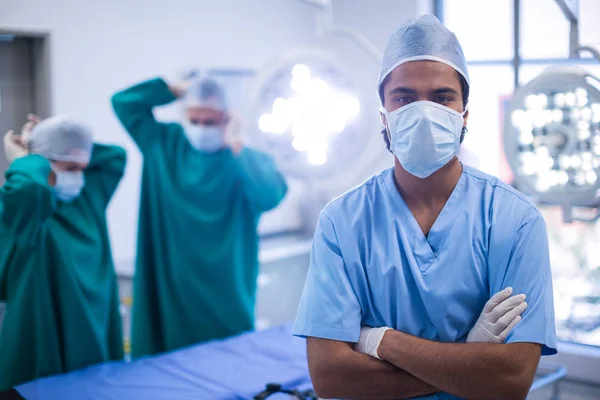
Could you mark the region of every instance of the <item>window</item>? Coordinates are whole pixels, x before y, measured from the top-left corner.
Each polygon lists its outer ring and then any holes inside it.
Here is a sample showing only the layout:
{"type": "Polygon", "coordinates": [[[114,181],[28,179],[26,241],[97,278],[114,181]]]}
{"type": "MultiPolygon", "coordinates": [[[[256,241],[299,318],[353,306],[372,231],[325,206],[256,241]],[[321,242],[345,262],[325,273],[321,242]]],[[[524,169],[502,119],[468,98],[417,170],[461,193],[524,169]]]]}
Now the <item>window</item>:
{"type": "Polygon", "coordinates": [[[444,22],[458,37],[468,60],[492,60],[511,59],[513,51],[513,35],[512,0],[483,1],[479,0],[444,0],[444,22]],[[493,15],[493,18],[478,18],[482,15],[493,15]]]}
{"type": "MultiPolygon", "coordinates": [[[[504,114],[504,105],[513,93],[513,71],[511,63],[513,55],[513,0],[500,0],[493,2],[484,2],[477,0],[438,0],[442,8],[444,23],[456,33],[463,46],[468,61],[471,81],[470,111],[468,129],[461,155],[465,161],[486,172],[511,182],[511,174],[503,156],[502,134],[504,114]]],[[[561,209],[551,206],[540,206],[547,223],[553,272],[556,322],[559,340],[600,347],[600,238],[600,223],[563,223],[561,209]]],[[[521,37],[520,54],[523,60],[519,73],[520,84],[524,84],[553,64],[568,64],[569,44],[569,25],[557,4],[549,0],[521,0],[521,37]]],[[[580,0],[580,44],[600,48],[600,24],[596,21],[600,11],[600,0],[580,0]]],[[[595,75],[600,77],[600,65],[584,62],[582,66],[595,75]]]]}

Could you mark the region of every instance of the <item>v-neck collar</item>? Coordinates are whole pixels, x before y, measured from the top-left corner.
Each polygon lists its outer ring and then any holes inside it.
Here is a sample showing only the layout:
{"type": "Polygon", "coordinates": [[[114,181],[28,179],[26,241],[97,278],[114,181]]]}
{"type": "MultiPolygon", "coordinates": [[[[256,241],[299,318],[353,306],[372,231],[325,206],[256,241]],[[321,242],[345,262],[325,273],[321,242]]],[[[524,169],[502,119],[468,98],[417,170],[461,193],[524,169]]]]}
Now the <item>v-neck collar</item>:
{"type": "Polygon", "coordinates": [[[466,168],[463,164],[463,170],[459,179],[456,185],[430,230],[428,237],[424,234],[412,212],[402,197],[395,184],[395,179],[394,168],[390,169],[384,182],[386,187],[394,202],[398,207],[399,219],[411,247],[415,259],[418,263],[423,274],[435,260],[439,251],[441,251],[460,209],[464,204],[463,198],[466,190],[466,168]]]}

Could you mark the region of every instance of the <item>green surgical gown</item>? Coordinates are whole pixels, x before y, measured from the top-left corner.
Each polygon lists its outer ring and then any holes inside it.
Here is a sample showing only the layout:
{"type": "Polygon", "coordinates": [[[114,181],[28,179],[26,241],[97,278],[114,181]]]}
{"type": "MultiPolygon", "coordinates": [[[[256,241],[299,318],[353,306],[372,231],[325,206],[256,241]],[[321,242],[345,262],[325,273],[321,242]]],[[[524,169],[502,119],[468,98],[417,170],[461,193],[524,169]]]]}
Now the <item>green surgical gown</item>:
{"type": "Polygon", "coordinates": [[[112,102],[116,114],[139,148],[144,158],[142,177],[132,321],[132,356],[137,357],[171,350],[208,340],[230,336],[253,328],[255,298],[258,269],[258,244],[257,225],[261,213],[276,207],[285,196],[287,185],[270,157],[263,153],[246,148],[237,156],[227,149],[214,153],[203,153],[191,147],[180,124],[157,122],[153,116],[153,107],[168,104],[176,99],[162,79],[153,79],[113,95],[112,102]]]}
{"type": "Polygon", "coordinates": [[[57,201],[52,188],[46,183],[51,170],[49,162],[41,156],[31,155],[15,160],[6,173],[6,182],[0,190],[0,300],[7,303],[6,312],[0,332],[0,391],[35,378],[64,372],[109,360],[123,359],[122,332],[116,279],[107,229],[106,208],[123,174],[126,161],[125,150],[114,146],[94,145],[90,165],[84,172],[85,185],[80,196],[70,203],[57,201]]]}

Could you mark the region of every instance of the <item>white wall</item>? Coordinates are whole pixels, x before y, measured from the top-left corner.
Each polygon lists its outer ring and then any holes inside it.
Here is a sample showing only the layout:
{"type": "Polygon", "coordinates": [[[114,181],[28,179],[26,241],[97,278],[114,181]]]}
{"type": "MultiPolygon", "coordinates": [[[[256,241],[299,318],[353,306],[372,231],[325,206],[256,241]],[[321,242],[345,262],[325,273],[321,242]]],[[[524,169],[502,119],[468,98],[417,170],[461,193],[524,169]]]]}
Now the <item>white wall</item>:
{"type": "MultiPolygon", "coordinates": [[[[109,209],[109,223],[115,261],[127,263],[134,259],[141,160],[139,153],[118,123],[111,110],[109,100],[114,92],[140,80],[159,75],[173,78],[185,67],[223,67],[259,69],[269,60],[289,48],[314,44],[315,17],[313,8],[295,0],[106,0],[102,1],[82,0],[0,0],[0,28],[50,32],[51,60],[51,94],[53,113],[70,115],[85,121],[94,127],[98,140],[123,145],[128,150],[129,158],[126,174],[109,209]]],[[[426,10],[430,0],[336,0],[336,23],[352,25],[360,29],[382,49],[389,35],[399,24],[426,10]]],[[[375,84],[378,68],[374,63],[365,61],[366,55],[344,39],[334,39],[326,43],[346,55],[352,54],[351,62],[363,63],[368,71],[364,75],[367,87],[375,84]]],[[[339,183],[339,191],[357,183],[358,177],[348,177],[339,183]]],[[[373,97],[363,101],[375,101],[375,89],[373,85],[373,97]]]]}

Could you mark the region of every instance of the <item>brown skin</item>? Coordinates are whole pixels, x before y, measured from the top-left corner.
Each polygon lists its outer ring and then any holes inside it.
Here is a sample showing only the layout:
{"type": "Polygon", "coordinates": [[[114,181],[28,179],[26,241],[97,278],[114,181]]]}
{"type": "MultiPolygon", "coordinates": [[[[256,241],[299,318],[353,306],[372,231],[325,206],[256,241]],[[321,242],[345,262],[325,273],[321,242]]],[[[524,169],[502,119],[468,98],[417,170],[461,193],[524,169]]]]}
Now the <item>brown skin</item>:
{"type": "Polygon", "coordinates": [[[378,348],[378,354],[382,359],[444,391],[465,399],[489,400],[525,399],[534,378],[541,354],[541,345],[532,343],[497,344],[493,343],[442,343],[426,340],[393,330],[389,330],[385,334],[378,348]]]}
{"type": "MultiPolygon", "coordinates": [[[[186,116],[191,123],[201,125],[218,125],[222,127],[223,134],[226,135],[225,141],[235,156],[238,155],[244,147],[242,143],[236,141],[234,138],[228,137],[228,129],[232,123],[236,123],[235,118],[222,111],[213,109],[206,107],[188,107],[186,110],[186,116]]],[[[169,89],[175,97],[180,98],[184,96],[189,86],[189,82],[184,82],[179,84],[173,84],[169,85],[169,89]]]]}
{"type": "MultiPolygon", "coordinates": [[[[377,352],[383,361],[355,352],[353,344],[317,338],[307,338],[309,368],[317,395],[327,398],[376,399],[397,399],[414,397],[443,391],[468,399],[524,399],[532,382],[541,354],[541,345],[530,343],[498,344],[484,343],[440,343],[426,340],[393,330],[387,330],[377,352]]],[[[426,100],[436,102],[463,113],[463,102],[459,78],[456,71],[445,64],[431,61],[412,61],[404,64],[393,70],[384,83],[384,107],[390,112],[412,102],[426,100]]],[[[423,232],[427,235],[457,183],[462,173],[462,165],[456,157],[445,166],[428,178],[420,179],[407,172],[395,157],[395,179],[397,188],[412,212],[423,232]]],[[[468,119],[468,111],[464,117],[464,127],[468,119]]],[[[381,122],[387,127],[384,115],[381,122]]]]}
{"type": "Polygon", "coordinates": [[[219,126],[223,135],[225,135],[226,146],[230,148],[234,155],[238,155],[241,151],[243,147],[243,144],[235,141],[230,137],[228,137],[229,128],[231,124],[236,122],[232,121],[228,114],[221,111],[205,107],[188,107],[186,110],[186,116],[191,123],[196,125],[215,126],[219,126]]]}
{"type": "Polygon", "coordinates": [[[307,346],[309,370],[315,392],[321,398],[338,398],[360,400],[392,400],[417,397],[435,393],[440,391],[433,386],[388,363],[358,352],[354,350],[354,344],[312,337],[307,337],[307,346]]]}
{"type": "Polygon", "coordinates": [[[205,107],[190,107],[186,109],[186,115],[189,121],[193,124],[197,125],[216,126],[214,125],[223,127],[227,124],[228,120],[228,116],[224,112],[217,110],[205,107]]]}
{"type": "MultiPolygon", "coordinates": [[[[431,61],[416,61],[406,63],[394,69],[386,79],[383,90],[384,96],[384,106],[389,113],[415,101],[432,101],[450,108],[460,113],[464,111],[460,82],[457,72],[447,64],[431,61]]],[[[427,235],[457,183],[462,173],[462,165],[456,156],[446,165],[430,176],[424,179],[416,177],[405,170],[395,156],[395,179],[398,190],[407,204],[425,235],[427,235]]],[[[464,116],[463,128],[467,126],[468,111],[464,116]]],[[[388,128],[385,116],[381,114],[382,123],[388,128]]]]}
{"type": "MultiPolygon", "coordinates": [[[[207,107],[188,107],[186,110],[186,116],[191,123],[201,125],[220,125],[225,126],[229,119],[228,115],[222,111],[207,107]]],[[[189,82],[184,82],[179,84],[173,84],[169,85],[169,89],[176,98],[182,98],[185,94],[189,86],[189,82]]]]}

